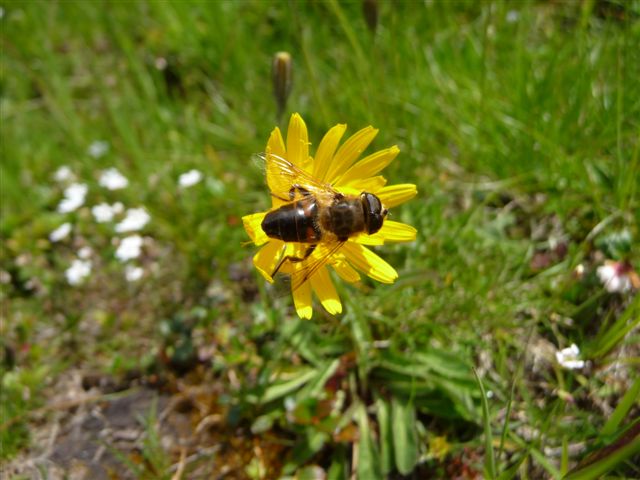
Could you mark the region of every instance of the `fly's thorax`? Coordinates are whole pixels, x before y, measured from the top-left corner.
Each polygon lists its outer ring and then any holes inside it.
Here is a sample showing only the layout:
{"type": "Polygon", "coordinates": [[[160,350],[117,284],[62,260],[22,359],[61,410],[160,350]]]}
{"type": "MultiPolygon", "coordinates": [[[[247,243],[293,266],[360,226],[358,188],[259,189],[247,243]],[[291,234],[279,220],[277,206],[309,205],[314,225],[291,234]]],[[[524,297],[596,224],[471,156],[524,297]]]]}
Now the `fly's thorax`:
{"type": "Polygon", "coordinates": [[[354,235],[365,231],[365,218],[361,200],[357,197],[352,197],[345,196],[336,199],[330,206],[320,208],[319,221],[321,228],[331,233],[336,236],[338,240],[343,241],[354,235]]]}

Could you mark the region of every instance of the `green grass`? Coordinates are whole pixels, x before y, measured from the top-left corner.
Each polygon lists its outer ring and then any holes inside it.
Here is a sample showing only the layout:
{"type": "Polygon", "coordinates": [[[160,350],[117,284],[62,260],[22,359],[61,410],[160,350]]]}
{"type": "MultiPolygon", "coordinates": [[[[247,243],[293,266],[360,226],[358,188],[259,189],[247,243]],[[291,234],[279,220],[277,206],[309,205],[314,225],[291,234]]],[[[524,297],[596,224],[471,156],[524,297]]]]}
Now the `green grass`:
{"type": "MultiPolygon", "coordinates": [[[[315,464],[343,479],[354,468],[377,476],[402,471],[447,478],[466,467],[482,473],[485,452],[494,440],[490,471],[508,478],[561,477],[587,455],[615,442],[640,412],[638,399],[623,396],[639,373],[638,295],[605,293],[594,272],[605,259],[626,260],[639,272],[640,94],[640,8],[639,2],[380,2],[377,32],[367,29],[360,2],[2,2],[0,87],[1,125],[2,344],[1,455],[19,464],[38,437],[30,434],[66,372],[75,370],[126,379],[132,373],[163,375],[172,368],[188,379],[198,352],[215,351],[202,364],[229,424],[263,440],[276,436],[284,447],[282,461],[270,464],[256,453],[242,474],[254,478],[312,471],[315,464]],[[419,197],[392,212],[395,218],[416,226],[419,236],[413,245],[383,246],[376,251],[400,271],[396,285],[339,286],[346,313],[335,319],[317,309],[311,322],[298,322],[286,294],[273,293],[253,270],[240,216],[268,207],[267,187],[251,156],[264,150],[270,130],[279,122],[270,79],[271,57],[280,49],[292,53],[294,83],[286,113],[299,112],[308,124],[313,150],[328,127],[347,122],[350,134],[370,123],[381,130],[371,150],[397,144],[402,152],[385,173],[391,183],[415,182],[419,197]],[[104,201],[145,207],[153,218],[145,229],[144,280],[128,284],[115,254],[113,227],[93,221],[88,207],[104,201]],[[66,215],[55,212],[63,190],[51,175],[65,164],[90,188],[84,208],[66,215]],[[63,273],[84,244],[93,248],[93,272],[82,287],[69,287],[63,273]],[[582,371],[563,370],[554,362],[553,351],[577,343],[589,365],[582,371]],[[128,188],[112,192],[98,186],[99,171],[115,165],[131,182],[128,188]],[[192,168],[201,170],[207,179],[190,189],[178,190],[176,176],[192,168]],[[52,245],[48,234],[66,220],[75,224],[72,238],[52,245]],[[93,159],[86,150],[97,139],[110,143],[106,155],[93,159]],[[342,410],[327,415],[325,406],[338,393],[345,396],[342,410]],[[483,403],[473,367],[492,398],[483,403]],[[430,449],[439,437],[446,438],[446,454],[430,449]],[[334,431],[361,432],[336,441],[334,431]],[[352,464],[354,443],[358,443],[360,464],[352,464]]],[[[638,476],[638,453],[629,448],[606,465],[616,476],[638,476]]]]}

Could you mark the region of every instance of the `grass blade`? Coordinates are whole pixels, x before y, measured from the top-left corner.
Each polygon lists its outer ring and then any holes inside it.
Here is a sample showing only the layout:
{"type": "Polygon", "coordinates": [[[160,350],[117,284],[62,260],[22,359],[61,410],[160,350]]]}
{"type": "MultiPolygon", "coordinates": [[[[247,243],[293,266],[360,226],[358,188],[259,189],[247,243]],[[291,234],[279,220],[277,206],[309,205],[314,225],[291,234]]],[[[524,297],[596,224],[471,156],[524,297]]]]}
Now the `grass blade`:
{"type": "Polygon", "coordinates": [[[625,394],[604,426],[601,432],[601,435],[606,437],[614,434],[622,421],[636,402],[638,401],[640,393],[640,379],[639,377],[625,394]]]}
{"type": "Polygon", "coordinates": [[[589,480],[599,478],[606,473],[610,471],[617,465],[634,454],[640,453],[640,421],[628,430],[615,442],[611,445],[600,450],[588,458],[580,465],[566,476],[562,480],[589,480]]]}
{"type": "Polygon", "coordinates": [[[474,367],[473,371],[481,392],[481,399],[483,418],[483,424],[485,440],[485,475],[489,478],[493,479],[497,478],[495,460],[495,451],[494,453],[492,434],[489,413],[489,409],[485,390],[481,380],[477,372],[474,367]]]}

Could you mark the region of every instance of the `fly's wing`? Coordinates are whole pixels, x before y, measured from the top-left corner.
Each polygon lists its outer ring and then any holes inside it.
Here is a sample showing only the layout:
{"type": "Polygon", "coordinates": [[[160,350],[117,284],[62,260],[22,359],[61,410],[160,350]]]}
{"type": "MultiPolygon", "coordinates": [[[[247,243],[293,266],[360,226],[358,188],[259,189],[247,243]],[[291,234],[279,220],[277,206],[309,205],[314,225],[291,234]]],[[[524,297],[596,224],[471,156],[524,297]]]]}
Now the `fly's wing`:
{"type": "Polygon", "coordinates": [[[339,241],[328,244],[326,243],[319,244],[314,251],[310,259],[302,263],[299,267],[295,268],[291,276],[292,291],[297,290],[303,283],[307,281],[323,266],[329,262],[332,256],[338,252],[340,248],[344,245],[345,241],[339,241]]]}
{"type": "Polygon", "coordinates": [[[285,202],[289,202],[302,195],[310,194],[321,200],[329,201],[338,193],[328,184],[321,182],[283,157],[270,153],[258,154],[263,161],[265,167],[268,185],[273,196],[285,202]]]}

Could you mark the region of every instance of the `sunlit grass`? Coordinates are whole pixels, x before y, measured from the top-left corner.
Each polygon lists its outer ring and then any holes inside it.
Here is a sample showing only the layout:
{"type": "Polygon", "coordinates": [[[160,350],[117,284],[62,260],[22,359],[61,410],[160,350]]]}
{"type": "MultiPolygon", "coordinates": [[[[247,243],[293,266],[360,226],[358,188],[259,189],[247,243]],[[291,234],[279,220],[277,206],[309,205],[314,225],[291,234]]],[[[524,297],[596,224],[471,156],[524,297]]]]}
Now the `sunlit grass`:
{"type": "MultiPolygon", "coordinates": [[[[638,375],[640,301],[634,292],[606,293],[595,272],[605,259],[626,260],[638,271],[638,190],[640,174],[640,31],[638,3],[380,2],[376,33],[367,28],[359,2],[256,2],[169,3],[13,2],[2,5],[0,86],[2,283],[2,456],[28,458],[32,426],[47,416],[64,371],[95,372],[112,378],[167,376],[167,371],[188,372],[221,391],[216,403],[227,415],[227,423],[261,439],[278,432],[288,453],[272,465],[288,473],[318,464],[343,479],[353,465],[351,445],[358,442],[361,472],[409,471],[417,459],[424,474],[448,479],[463,465],[482,473],[486,434],[474,365],[485,389],[495,457],[491,470],[527,479],[564,474],[589,453],[612,443],[638,413],[638,401],[624,395],[638,375]],[[415,182],[421,196],[395,211],[393,219],[415,225],[419,236],[412,245],[383,246],[384,257],[401,273],[396,285],[339,286],[345,314],[302,322],[296,319],[286,291],[271,290],[251,269],[252,248],[240,224],[242,215],[270,207],[262,173],[252,160],[279,119],[271,88],[271,60],[275,51],[289,51],[293,60],[293,87],[283,119],[296,110],[304,117],[314,140],[337,122],[349,124],[348,135],[371,123],[381,130],[370,151],[397,144],[402,152],[386,173],[390,183],[415,182]],[[124,237],[109,223],[96,223],[90,208],[102,202],[146,209],[152,218],[140,233],[145,238],[141,256],[129,262],[144,269],[141,280],[130,282],[115,254],[124,237]],[[84,206],[68,214],[56,212],[65,186],[52,178],[57,168],[65,165],[89,188],[84,206]],[[421,420],[416,428],[390,430],[415,446],[398,460],[385,425],[385,415],[421,420]],[[345,393],[347,413],[324,416],[320,393],[329,377],[345,393]],[[92,272],[80,286],[69,286],[65,273],[84,245],[92,248],[92,272]],[[587,368],[567,371],[554,362],[555,351],[577,344],[587,368]],[[99,185],[100,172],[113,166],[127,177],[130,186],[113,192],[99,185]],[[203,173],[201,182],[181,189],[177,178],[194,168],[203,173]],[[53,244],[48,235],[66,221],[74,225],[71,235],[53,244]],[[107,141],[108,150],[95,158],[88,151],[96,141],[107,141]],[[442,437],[450,447],[442,456],[429,446],[442,437]],[[342,441],[330,433],[338,427],[342,441]]],[[[250,448],[246,476],[271,467],[250,448]]],[[[628,457],[616,466],[622,476],[640,475],[628,457]]],[[[145,443],[166,468],[156,437],[145,443]]],[[[174,468],[180,454],[168,451],[174,468]]]]}

